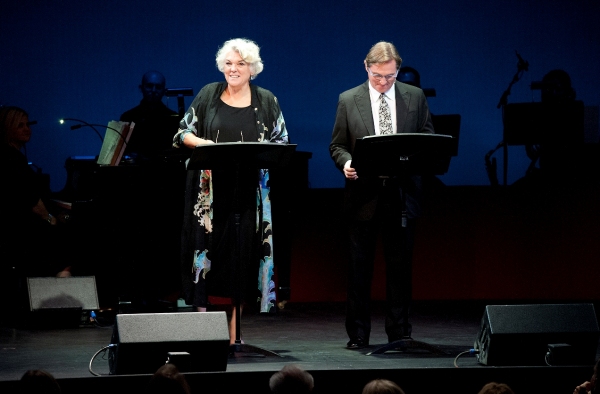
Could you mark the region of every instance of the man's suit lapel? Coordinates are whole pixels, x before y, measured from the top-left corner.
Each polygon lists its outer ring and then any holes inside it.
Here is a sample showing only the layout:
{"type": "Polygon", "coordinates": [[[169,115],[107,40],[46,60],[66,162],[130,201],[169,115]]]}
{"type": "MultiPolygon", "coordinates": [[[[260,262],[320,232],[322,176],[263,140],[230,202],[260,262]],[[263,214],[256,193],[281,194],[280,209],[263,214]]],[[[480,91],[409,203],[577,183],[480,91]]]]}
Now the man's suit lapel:
{"type": "Polygon", "coordinates": [[[405,90],[400,88],[401,85],[397,82],[395,83],[396,105],[397,133],[402,133],[405,127],[411,95],[405,90]]]}
{"type": "Polygon", "coordinates": [[[368,85],[368,81],[362,85],[359,93],[357,93],[354,97],[355,102],[361,117],[364,125],[369,135],[375,135],[374,122],[372,112],[368,85]]]}

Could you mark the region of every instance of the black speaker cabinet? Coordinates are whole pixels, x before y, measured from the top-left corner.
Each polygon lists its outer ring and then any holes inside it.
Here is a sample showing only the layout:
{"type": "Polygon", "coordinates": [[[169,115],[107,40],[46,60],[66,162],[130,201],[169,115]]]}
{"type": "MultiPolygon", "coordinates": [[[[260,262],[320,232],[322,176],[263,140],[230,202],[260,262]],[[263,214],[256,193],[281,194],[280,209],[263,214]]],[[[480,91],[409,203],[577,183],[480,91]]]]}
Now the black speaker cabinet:
{"type": "Polygon", "coordinates": [[[524,304],[522,305],[487,305],[482,319],[480,331],[475,341],[474,349],[478,351],[477,360],[484,365],[593,365],[595,361],[599,337],[599,328],[593,304],[524,304]]]}
{"type": "Polygon", "coordinates": [[[115,322],[109,352],[109,366],[110,374],[116,375],[131,374],[153,374],[161,366],[170,360],[183,372],[225,371],[229,354],[229,333],[226,312],[185,312],[181,313],[132,314],[117,314],[115,322]]]}

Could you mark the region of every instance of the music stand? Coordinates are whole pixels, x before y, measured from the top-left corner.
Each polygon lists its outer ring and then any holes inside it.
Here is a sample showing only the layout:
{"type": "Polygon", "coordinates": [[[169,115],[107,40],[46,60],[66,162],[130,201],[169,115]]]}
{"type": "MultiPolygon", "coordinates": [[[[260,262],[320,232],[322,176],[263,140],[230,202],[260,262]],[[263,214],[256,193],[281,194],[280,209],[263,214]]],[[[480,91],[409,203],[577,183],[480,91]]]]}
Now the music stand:
{"type": "Polygon", "coordinates": [[[432,114],[432,121],[435,132],[438,134],[450,135],[453,139],[453,147],[452,156],[457,156],[458,154],[459,141],[461,121],[461,114],[448,114],[436,115],[432,114]]]}
{"type": "Polygon", "coordinates": [[[184,96],[193,96],[193,88],[169,88],[165,90],[165,96],[170,97],[177,96],[178,106],[178,113],[179,119],[183,118],[185,113],[184,100],[184,96]]]}
{"type": "Polygon", "coordinates": [[[361,139],[357,139],[351,164],[359,176],[364,177],[423,175],[441,175],[447,172],[453,151],[453,136],[442,134],[406,133],[366,136],[361,139]]]}
{"type": "MultiPolygon", "coordinates": [[[[391,135],[369,136],[357,140],[351,165],[360,177],[404,177],[414,175],[441,175],[447,172],[454,147],[454,142],[452,136],[440,134],[405,133],[391,135]]],[[[409,348],[421,348],[436,354],[447,354],[433,345],[411,339],[401,339],[386,344],[366,354],[382,354],[390,350],[405,350],[409,348]]],[[[402,226],[406,227],[407,215],[405,193],[402,193],[402,226]]]]}
{"type": "Polygon", "coordinates": [[[503,171],[504,185],[507,185],[508,163],[508,145],[531,145],[548,143],[553,144],[584,144],[584,103],[578,100],[573,102],[557,103],[532,102],[505,104],[503,118],[503,171]]]}
{"type": "Polygon", "coordinates": [[[504,112],[504,124],[503,137],[505,145],[518,145],[541,144],[546,142],[583,143],[584,139],[584,105],[582,101],[575,101],[561,104],[539,102],[506,104],[504,112]]]}
{"type": "Polygon", "coordinates": [[[257,169],[268,169],[286,166],[290,162],[297,145],[293,144],[262,143],[256,142],[232,142],[230,143],[222,143],[202,145],[195,148],[188,163],[187,170],[203,170],[226,169],[235,171],[234,211],[236,232],[236,261],[234,265],[234,300],[236,308],[236,337],[235,344],[231,345],[231,353],[236,354],[243,353],[282,357],[282,356],[274,352],[241,342],[241,314],[240,307],[241,303],[240,288],[241,279],[239,274],[241,266],[240,249],[241,244],[240,227],[239,189],[240,185],[239,174],[241,168],[247,169],[253,167],[257,169]]]}

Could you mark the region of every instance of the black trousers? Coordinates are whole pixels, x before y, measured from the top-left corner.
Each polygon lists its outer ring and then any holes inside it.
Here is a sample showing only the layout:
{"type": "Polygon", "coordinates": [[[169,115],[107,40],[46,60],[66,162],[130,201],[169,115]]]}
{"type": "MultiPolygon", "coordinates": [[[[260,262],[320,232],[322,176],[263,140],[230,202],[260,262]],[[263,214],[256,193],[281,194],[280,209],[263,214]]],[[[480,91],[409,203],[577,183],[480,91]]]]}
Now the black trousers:
{"type": "Polygon", "coordinates": [[[386,313],[385,328],[389,342],[412,334],[412,328],[409,319],[409,314],[412,297],[412,259],[415,231],[415,219],[406,219],[406,227],[402,227],[402,218],[403,204],[400,190],[396,187],[381,186],[380,194],[372,217],[367,220],[352,219],[349,224],[350,256],[347,301],[346,329],[348,336],[352,339],[359,337],[369,341],[371,329],[371,292],[374,262],[378,237],[381,236],[386,272],[386,313]]]}

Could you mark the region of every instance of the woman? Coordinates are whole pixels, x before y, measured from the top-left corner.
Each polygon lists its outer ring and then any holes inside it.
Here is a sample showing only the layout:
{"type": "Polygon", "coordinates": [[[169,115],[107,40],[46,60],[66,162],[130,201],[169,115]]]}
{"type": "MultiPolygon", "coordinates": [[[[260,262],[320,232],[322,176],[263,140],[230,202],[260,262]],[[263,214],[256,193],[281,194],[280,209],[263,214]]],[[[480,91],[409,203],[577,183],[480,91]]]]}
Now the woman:
{"type": "Polygon", "coordinates": [[[59,235],[56,230],[57,218],[51,214],[43,200],[46,190],[38,174],[31,168],[24,152],[26,144],[30,141],[31,133],[29,118],[27,112],[17,106],[0,107],[0,182],[2,189],[0,206],[2,210],[0,245],[0,301],[11,313],[27,307],[27,295],[23,293],[25,277],[34,276],[70,276],[70,267],[63,268],[65,263],[64,254],[58,240],[59,235]],[[19,302],[15,306],[14,299],[15,293],[19,302]]]}
{"type": "Polygon", "coordinates": [[[0,111],[0,133],[2,140],[2,162],[8,165],[3,167],[3,181],[5,185],[11,187],[9,196],[14,204],[8,213],[18,215],[20,219],[31,214],[40,219],[47,222],[51,225],[57,225],[57,219],[51,215],[42,200],[42,192],[40,182],[34,171],[30,168],[26,157],[22,152],[32,136],[27,112],[17,107],[2,107],[0,111]]]}
{"type": "MultiPolygon", "coordinates": [[[[273,307],[275,298],[274,294],[270,207],[268,181],[269,171],[244,168],[238,174],[222,169],[195,171],[188,171],[184,220],[182,235],[182,262],[184,291],[188,304],[192,304],[199,311],[206,311],[209,295],[233,298],[234,290],[239,290],[243,301],[260,299],[261,312],[267,312],[273,307]],[[234,214],[234,203],[240,215],[240,253],[242,286],[238,289],[234,288],[233,266],[236,262],[236,228],[234,214]]],[[[174,146],[193,148],[207,144],[227,142],[257,142],[288,143],[288,136],[283,117],[276,97],[271,92],[250,83],[263,69],[258,46],[250,40],[238,38],[225,42],[216,54],[216,66],[224,75],[226,81],[212,83],[203,87],[193,101],[180,123],[179,129],[174,138],[174,146]]],[[[229,326],[231,344],[235,343],[236,337],[235,304],[229,326]]]]}

